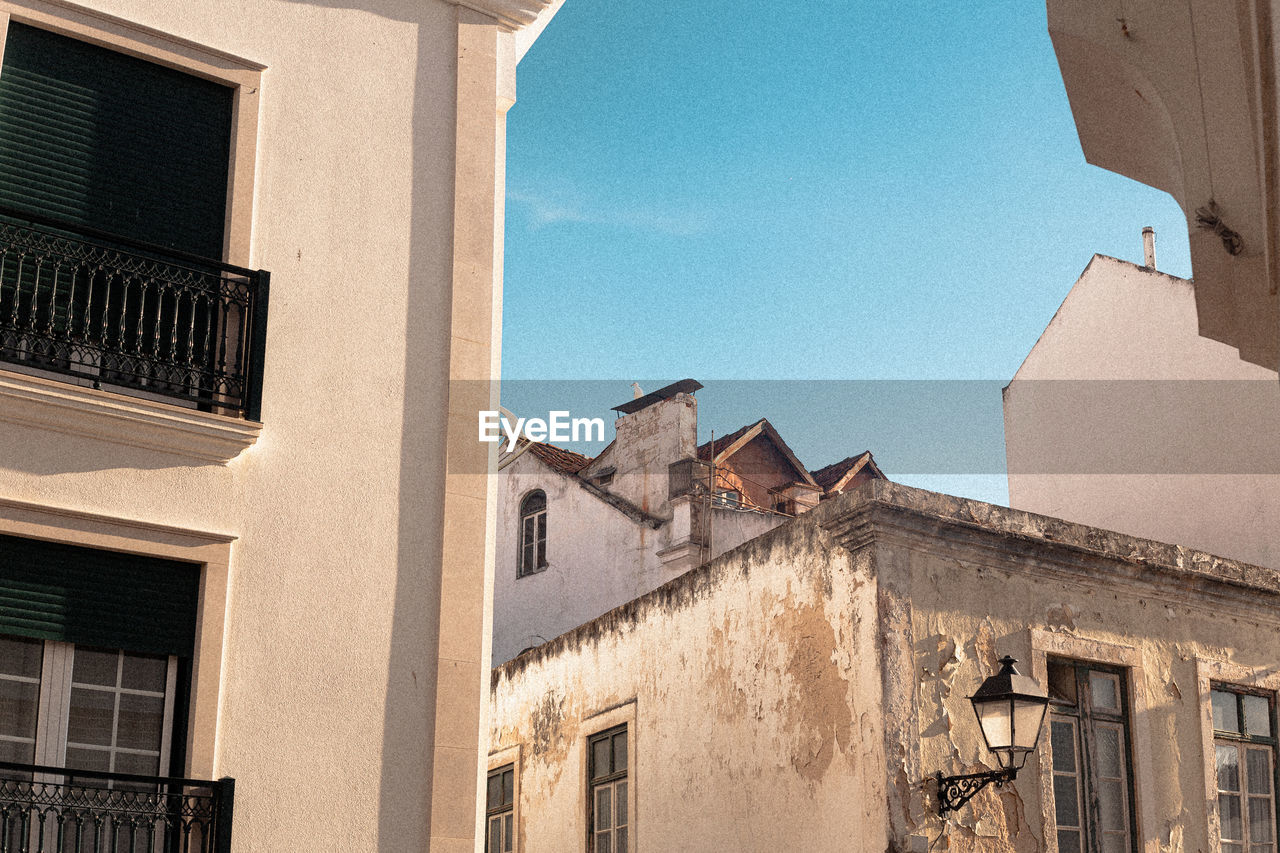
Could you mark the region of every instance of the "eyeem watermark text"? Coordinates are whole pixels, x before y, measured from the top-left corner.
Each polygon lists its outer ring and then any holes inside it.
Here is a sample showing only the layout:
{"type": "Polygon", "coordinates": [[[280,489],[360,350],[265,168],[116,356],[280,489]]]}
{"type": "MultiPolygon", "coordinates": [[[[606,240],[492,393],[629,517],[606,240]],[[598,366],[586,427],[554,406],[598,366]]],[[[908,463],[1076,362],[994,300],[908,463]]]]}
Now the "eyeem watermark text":
{"type": "Polygon", "coordinates": [[[537,418],[517,418],[514,424],[499,411],[483,410],[479,412],[478,425],[479,441],[489,443],[496,443],[506,438],[508,449],[514,449],[518,439],[522,437],[534,442],[551,441],[555,442],[604,441],[605,427],[603,418],[571,418],[569,411],[550,411],[547,419],[537,418]]]}

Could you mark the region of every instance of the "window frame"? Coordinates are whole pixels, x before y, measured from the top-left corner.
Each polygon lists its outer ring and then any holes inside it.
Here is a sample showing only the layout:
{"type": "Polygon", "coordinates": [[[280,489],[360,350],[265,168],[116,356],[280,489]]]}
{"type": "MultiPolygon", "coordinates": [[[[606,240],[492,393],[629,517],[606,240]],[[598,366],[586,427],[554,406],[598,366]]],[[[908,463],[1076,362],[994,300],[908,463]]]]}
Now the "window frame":
{"type": "Polygon", "coordinates": [[[596,813],[597,791],[610,788],[612,809],[611,824],[606,830],[611,836],[610,853],[626,853],[631,847],[633,821],[631,809],[631,758],[630,727],[627,721],[590,734],[586,739],[587,793],[586,803],[587,831],[587,853],[596,853],[596,813]],[[595,744],[608,741],[610,753],[610,772],[598,777],[594,775],[595,755],[595,744]],[[617,753],[615,746],[620,735],[625,748],[625,767],[620,771],[616,769],[617,753]],[[627,820],[620,826],[616,825],[617,803],[619,799],[625,800],[627,820]],[[626,829],[626,849],[619,851],[613,843],[619,828],[626,829]],[[618,796],[619,782],[626,786],[622,796],[618,796]]]}
{"type": "Polygon", "coordinates": [[[520,500],[518,511],[517,536],[517,579],[545,571],[549,566],[547,554],[548,503],[545,491],[541,489],[533,489],[526,493],[520,500]],[[536,509],[526,509],[527,504],[541,496],[541,507],[536,509]],[[526,551],[529,547],[533,549],[532,567],[526,560],[526,551]],[[526,522],[532,522],[532,542],[527,541],[528,526],[526,522]]]}
{"type": "Polygon", "coordinates": [[[500,849],[496,853],[515,853],[515,838],[516,834],[515,811],[517,778],[515,761],[494,767],[490,767],[486,779],[486,803],[484,841],[484,853],[493,853],[490,849],[492,841],[490,830],[495,818],[499,819],[500,833],[500,849]],[[499,786],[502,792],[499,803],[495,806],[490,801],[488,792],[490,784],[496,776],[499,780],[499,786]],[[511,799],[507,801],[502,778],[508,773],[512,775],[511,799]],[[502,817],[510,815],[509,819],[503,827],[502,817]],[[505,847],[501,843],[502,839],[506,841],[505,847]]]}
{"type": "Polygon", "coordinates": [[[1239,789],[1233,792],[1224,792],[1218,779],[1217,750],[1223,746],[1235,746],[1239,759],[1244,759],[1248,750],[1265,749],[1270,755],[1270,782],[1271,850],[1276,851],[1278,842],[1277,833],[1280,829],[1280,772],[1277,760],[1280,749],[1280,738],[1277,734],[1276,695],[1274,691],[1256,688],[1215,679],[1209,682],[1210,717],[1213,751],[1209,758],[1213,766],[1212,781],[1216,795],[1214,806],[1217,810],[1216,826],[1212,827],[1214,842],[1221,851],[1225,842],[1237,847],[1244,853],[1251,853],[1256,845],[1268,843],[1255,841],[1249,838],[1249,800],[1252,792],[1247,789],[1245,760],[1238,761],[1239,789]],[[1222,835],[1220,801],[1223,793],[1234,793],[1240,801],[1243,838],[1224,842],[1222,835]],[[1267,700],[1267,717],[1270,734],[1266,736],[1250,734],[1244,707],[1245,697],[1255,697],[1267,700]],[[1213,716],[1213,697],[1214,693],[1232,695],[1235,700],[1236,715],[1239,731],[1218,729],[1213,716]]]}
{"type": "Polygon", "coordinates": [[[19,5],[8,0],[0,0],[0,63],[11,20],[99,46],[227,86],[232,90],[232,107],[225,221],[221,262],[251,268],[252,218],[260,97],[264,65],[107,14],[44,0],[31,0],[30,5],[19,5]]]}
{"type": "Polygon", "coordinates": [[[1051,794],[1047,809],[1054,814],[1054,847],[1058,849],[1057,834],[1062,828],[1056,823],[1057,797],[1054,781],[1057,774],[1052,756],[1053,722],[1071,721],[1073,725],[1073,741],[1077,798],[1079,816],[1080,850],[1084,853],[1103,849],[1097,836],[1101,834],[1102,817],[1097,794],[1099,787],[1098,726],[1119,726],[1122,737],[1121,749],[1125,776],[1124,792],[1130,853],[1138,853],[1141,843],[1138,828],[1138,811],[1131,688],[1128,667],[1059,655],[1046,656],[1046,675],[1050,666],[1066,666],[1071,668],[1076,696],[1075,704],[1055,701],[1051,693],[1047,719],[1050,734],[1044,739],[1049,749],[1049,762],[1045,765],[1051,794]],[[1115,678],[1118,709],[1095,708],[1091,677],[1094,673],[1115,678]]]}

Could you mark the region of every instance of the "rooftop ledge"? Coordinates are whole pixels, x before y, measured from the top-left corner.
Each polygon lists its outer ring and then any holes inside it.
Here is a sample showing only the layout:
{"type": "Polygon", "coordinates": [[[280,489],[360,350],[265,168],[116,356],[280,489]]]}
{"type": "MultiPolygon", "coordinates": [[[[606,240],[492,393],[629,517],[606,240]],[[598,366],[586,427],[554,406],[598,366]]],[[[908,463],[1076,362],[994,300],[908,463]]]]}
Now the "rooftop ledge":
{"type": "Polygon", "coordinates": [[[43,378],[0,370],[0,422],[33,427],[70,435],[78,435],[116,444],[158,451],[200,462],[225,463],[253,444],[261,433],[262,423],[175,406],[173,404],[131,397],[43,378]]]}

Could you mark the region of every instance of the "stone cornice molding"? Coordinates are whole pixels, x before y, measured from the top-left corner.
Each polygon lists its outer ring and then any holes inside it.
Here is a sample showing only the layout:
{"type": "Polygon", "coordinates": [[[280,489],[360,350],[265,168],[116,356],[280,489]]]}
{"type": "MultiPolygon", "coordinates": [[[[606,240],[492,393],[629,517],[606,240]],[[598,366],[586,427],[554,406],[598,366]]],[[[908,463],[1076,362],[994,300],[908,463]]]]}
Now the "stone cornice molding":
{"type": "Polygon", "coordinates": [[[508,28],[518,30],[533,24],[541,14],[553,8],[556,4],[555,0],[450,0],[453,4],[471,9],[495,19],[508,28]]]}

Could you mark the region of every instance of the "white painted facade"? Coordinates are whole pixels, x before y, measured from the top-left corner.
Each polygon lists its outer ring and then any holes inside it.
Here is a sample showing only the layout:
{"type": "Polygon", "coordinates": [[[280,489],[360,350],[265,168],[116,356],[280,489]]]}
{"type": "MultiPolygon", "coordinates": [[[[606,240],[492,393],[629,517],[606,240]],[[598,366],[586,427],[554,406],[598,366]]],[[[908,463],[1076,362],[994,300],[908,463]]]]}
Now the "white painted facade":
{"type": "Polygon", "coordinates": [[[1273,534],[1280,511],[1280,469],[1273,460],[1280,433],[1280,385],[1274,372],[1239,359],[1234,348],[1198,335],[1194,283],[1106,256],[1095,255],[1005,390],[1004,408],[1010,506],[1166,542],[1174,542],[1262,565],[1280,566],[1280,545],[1273,534]]]}
{"type": "Polygon", "coordinates": [[[483,685],[487,682],[495,495],[488,447],[475,442],[476,411],[495,407],[488,382],[498,376],[506,110],[515,102],[515,63],[560,4],[551,0],[404,0],[303,3],[286,0],[208,0],[193,2],[27,0],[0,3],[0,34],[12,18],[217,81],[236,90],[226,261],[273,274],[260,424],[0,369],[0,533],[199,564],[201,580],[185,776],[236,779],[234,850],[473,851],[477,843],[483,685]]]}

